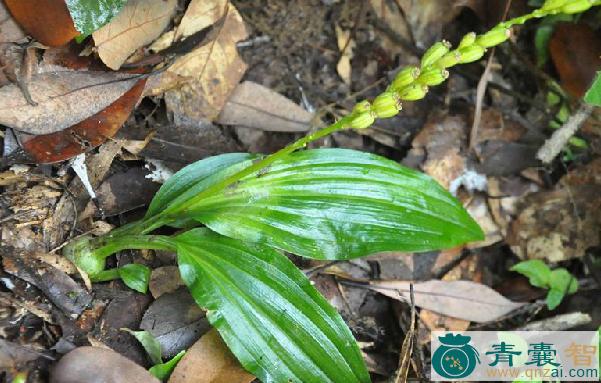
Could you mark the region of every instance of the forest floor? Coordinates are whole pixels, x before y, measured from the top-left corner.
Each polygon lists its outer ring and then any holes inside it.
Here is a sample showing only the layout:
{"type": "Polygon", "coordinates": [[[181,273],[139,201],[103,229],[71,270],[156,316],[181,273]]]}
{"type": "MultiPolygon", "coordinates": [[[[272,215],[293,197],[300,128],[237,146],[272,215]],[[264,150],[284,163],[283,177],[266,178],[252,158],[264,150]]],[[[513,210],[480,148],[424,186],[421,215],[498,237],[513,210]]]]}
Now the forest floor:
{"type": "MultiPolygon", "coordinates": [[[[29,114],[0,119],[4,146],[0,181],[1,262],[0,269],[0,381],[28,374],[28,382],[48,382],[51,370],[68,351],[87,345],[109,348],[146,369],[152,364],[140,342],[123,328],[150,331],[160,342],[165,359],[204,340],[211,326],[180,280],[173,252],[124,251],[109,260],[111,267],[140,262],[152,269],[148,294],[136,293],[119,280],[89,284],[61,254],[62,245],[82,233],[99,235],[141,217],[162,182],[181,167],[203,158],[229,152],[271,153],[348,113],[357,101],[380,94],[400,67],[417,64],[424,49],[443,38],[456,44],[466,32],[484,32],[502,19],[530,12],[534,3],[523,0],[427,0],[302,0],[232,0],[225,22],[220,19],[227,4],[221,0],[205,0],[192,17],[208,26],[215,24],[206,44],[191,53],[180,53],[173,68],[128,90],[119,108],[98,107],[100,94],[77,94],[84,108],[56,113],[52,120],[28,126],[29,114]],[[68,120],[77,112],[84,118],[104,112],[118,120],[89,129],[68,120]]],[[[402,355],[411,355],[410,378],[429,379],[431,331],[543,329],[566,330],[597,330],[601,324],[601,113],[588,110],[580,101],[601,65],[601,13],[594,9],[581,16],[547,19],[516,28],[509,42],[492,50],[479,62],[454,68],[445,84],[432,90],[423,101],[405,104],[398,117],[379,121],[368,130],[339,132],[310,146],[348,148],[375,153],[428,174],[456,196],[486,233],[486,240],[459,248],[418,254],[384,253],[350,261],[327,262],[291,257],[342,316],[358,341],[374,382],[392,382],[402,355]],[[551,310],[546,303],[547,289],[532,286],[527,277],[509,269],[523,260],[541,259],[553,269],[563,267],[578,281],[578,289],[551,310]],[[537,152],[555,130],[580,111],[588,116],[575,137],[549,164],[537,160],[537,152]],[[407,290],[410,281],[416,290],[436,280],[446,283],[450,296],[415,296],[416,326],[412,327],[412,307],[407,290]],[[397,287],[397,292],[384,295],[365,286],[375,281],[397,287]],[[470,312],[487,311],[491,319],[482,324],[471,320],[470,312]],[[407,334],[416,338],[411,351],[401,347],[407,334]],[[473,282],[468,289],[455,290],[458,279],[473,282]],[[507,314],[507,300],[521,305],[507,314]]],[[[72,71],[119,66],[149,56],[167,45],[164,35],[114,53],[91,39],[54,48],[29,43],[0,1],[0,85],[22,91],[23,78],[30,79],[27,91],[35,101],[54,79],[44,75],[59,67],[72,71]]],[[[213,363],[227,382],[251,381],[223,350],[209,347],[185,363],[213,363]]],[[[174,10],[160,31],[182,26],[190,1],[168,0],[174,10]]],[[[168,382],[198,382],[199,376],[176,372],[168,382]]],[[[131,370],[124,382],[148,381],[144,371],[131,370]]],[[[90,355],[72,363],[120,364],[90,355]]],[[[0,113],[7,113],[10,94],[0,89],[0,113]]],[[[73,88],[93,80],[69,78],[73,88]]],[[[101,93],[120,92],[108,86],[101,93]]]]}

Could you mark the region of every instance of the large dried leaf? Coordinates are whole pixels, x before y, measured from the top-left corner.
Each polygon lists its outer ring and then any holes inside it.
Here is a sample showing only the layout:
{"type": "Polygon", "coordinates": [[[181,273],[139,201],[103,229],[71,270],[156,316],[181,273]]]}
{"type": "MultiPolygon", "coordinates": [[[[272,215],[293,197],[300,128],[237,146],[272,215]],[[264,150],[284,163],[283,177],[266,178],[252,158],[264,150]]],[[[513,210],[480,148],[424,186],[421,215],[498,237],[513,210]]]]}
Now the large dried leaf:
{"type": "Polygon", "coordinates": [[[47,134],[59,131],[74,125],[103,110],[128,91],[139,79],[139,75],[125,74],[121,73],[85,71],[81,72],[66,71],[44,73],[33,76],[28,84],[33,101],[38,104],[34,106],[28,103],[18,85],[13,84],[0,88],[0,123],[20,131],[32,134],[47,134]]]}
{"type": "Polygon", "coordinates": [[[142,367],[129,359],[112,350],[98,347],[78,347],[61,358],[60,362],[52,369],[52,373],[50,379],[50,383],[77,383],[95,381],[93,382],[116,383],[120,382],[137,383],[159,383],[159,381],[142,367]]]}
{"type": "Polygon", "coordinates": [[[25,151],[38,163],[52,163],[66,160],[100,145],[116,134],[128,118],[141,96],[146,80],[142,78],[131,89],[105,109],[91,116],[85,120],[59,132],[29,137],[22,140],[22,145],[25,151]]]}
{"type": "Polygon", "coordinates": [[[413,36],[417,46],[422,49],[428,47],[436,40],[441,38],[443,28],[460,13],[461,8],[457,6],[456,1],[444,0],[422,0],[418,1],[412,0],[397,0],[397,2],[402,9],[407,21],[411,28],[413,36]]]}
{"type": "Polygon", "coordinates": [[[216,122],[227,125],[239,125],[267,131],[292,132],[303,132],[308,130],[313,115],[289,99],[259,84],[246,80],[237,87],[225,105],[216,122]]]}
{"type": "MultiPolygon", "coordinates": [[[[215,40],[194,50],[177,60],[163,75],[159,84],[151,90],[151,94],[158,94],[173,88],[179,88],[168,93],[168,103],[177,107],[176,112],[194,119],[207,118],[211,120],[216,118],[230,95],[237,85],[246,69],[246,65],[238,55],[236,43],[248,37],[248,33],[241,17],[237,10],[232,5],[228,5],[227,17],[222,25],[217,27],[215,33],[215,40]]],[[[215,23],[224,15],[226,7],[226,0],[193,0],[183,18],[178,29],[175,33],[178,38],[184,38],[215,23]]],[[[171,33],[168,38],[173,39],[175,34],[171,33]]]]}
{"type": "Polygon", "coordinates": [[[186,354],[179,363],[171,375],[168,383],[189,383],[193,381],[197,383],[251,383],[255,378],[253,375],[245,371],[228,348],[219,335],[217,331],[213,329],[208,332],[189,349],[186,354]]]}
{"type": "Polygon", "coordinates": [[[45,45],[50,46],[60,46],[65,44],[79,34],[74,25],[64,0],[4,0],[4,2],[16,20],[31,36],[45,45]]]}
{"type": "Polygon", "coordinates": [[[554,263],[583,256],[588,248],[600,245],[599,229],[601,222],[601,190],[598,185],[581,185],[562,188],[554,191],[533,193],[523,198],[518,209],[519,213],[509,227],[507,242],[521,259],[543,259],[549,262],[554,263]]]}
{"type": "Polygon", "coordinates": [[[559,74],[562,87],[569,93],[577,98],[582,97],[594,80],[597,71],[601,69],[601,39],[597,33],[590,27],[584,24],[566,24],[559,24],[549,43],[549,48],[552,60],[559,74]]]}
{"type": "Polygon", "coordinates": [[[138,49],[154,41],[168,25],[174,13],[177,4],[177,0],[130,0],[123,9],[110,23],[93,33],[93,37],[100,57],[107,66],[115,70],[119,69],[128,57],[138,49]]]}
{"type": "MultiPolygon", "coordinates": [[[[481,323],[494,321],[504,316],[524,304],[510,301],[489,287],[481,284],[469,281],[448,281],[432,280],[430,281],[413,283],[415,302],[416,307],[423,308],[452,317],[481,323]]],[[[373,281],[369,287],[373,290],[394,299],[405,301],[410,299],[410,281],[373,281]]]]}

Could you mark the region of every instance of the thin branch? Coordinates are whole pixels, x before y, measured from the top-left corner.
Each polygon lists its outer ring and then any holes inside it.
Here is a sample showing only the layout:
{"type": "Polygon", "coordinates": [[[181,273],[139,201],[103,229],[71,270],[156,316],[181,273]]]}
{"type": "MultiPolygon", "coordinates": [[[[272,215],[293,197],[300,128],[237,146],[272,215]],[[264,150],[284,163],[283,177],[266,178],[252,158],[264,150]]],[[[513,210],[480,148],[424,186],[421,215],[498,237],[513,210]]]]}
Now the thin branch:
{"type": "Polygon", "coordinates": [[[594,108],[593,106],[587,104],[583,104],[576,113],[569,118],[563,126],[556,131],[554,133],[544,144],[539,150],[536,157],[544,163],[549,164],[558,155],[568,142],[570,138],[574,135],[583,124],[591,115],[594,108]]]}

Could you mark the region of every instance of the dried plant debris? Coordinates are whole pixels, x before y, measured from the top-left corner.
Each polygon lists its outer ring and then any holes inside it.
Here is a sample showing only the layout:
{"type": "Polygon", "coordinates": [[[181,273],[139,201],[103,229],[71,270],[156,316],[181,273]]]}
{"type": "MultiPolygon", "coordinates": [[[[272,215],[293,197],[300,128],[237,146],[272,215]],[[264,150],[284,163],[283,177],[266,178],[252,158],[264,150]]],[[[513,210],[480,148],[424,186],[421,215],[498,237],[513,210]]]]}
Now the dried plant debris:
{"type": "Polygon", "coordinates": [[[57,365],[52,370],[50,382],[55,383],[78,383],[86,381],[90,381],[92,375],[96,381],[110,383],[117,383],[125,381],[135,383],[159,383],[160,381],[139,365],[116,352],[106,348],[94,347],[81,347],[72,351],[63,357],[57,365]]]}
{"type": "Polygon", "coordinates": [[[224,382],[239,383],[249,383],[255,380],[255,377],[244,370],[229,350],[221,338],[216,330],[211,330],[193,345],[180,362],[172,374],[169,383],[187,383],[192,381],[200,383],[224,382]]]}
{"type": "Polygon", "coordinates": [[[507,239],[508,243],[519,257],[523,259],[543,259],[549,262],[554,263],[584,256],[587,249],[599,245],[599,229],[601,222],[598,212],[601,207],[601,195],[598,185],[567,187],[552,192],[541,192],[529,195],[522,202],[523,207],[516,219],[510,226],[510,233],[507,239]]]}
{"type": "Polygon", "coordinates": [[[88,117],[103,110],[129,90],[139,78],[139,75],[88,71],[80,72],[65,71],[45,73],[34,75],[28,83],[29,91],[36,105],[29,104],[18,85],[8,85],[0,89],[0,123],[26,133],[35,134],[47,134],[62,130],[82,121],[88,117]]]}
{"type": "Polygon", "coordinates": [[[106,25],[93,33],[94,42],[99,56],[108,67],[117,71],[132,53],[154,41],[170,23],[176,9],[177,0],[130,0],[114,19],[106,25]]]}

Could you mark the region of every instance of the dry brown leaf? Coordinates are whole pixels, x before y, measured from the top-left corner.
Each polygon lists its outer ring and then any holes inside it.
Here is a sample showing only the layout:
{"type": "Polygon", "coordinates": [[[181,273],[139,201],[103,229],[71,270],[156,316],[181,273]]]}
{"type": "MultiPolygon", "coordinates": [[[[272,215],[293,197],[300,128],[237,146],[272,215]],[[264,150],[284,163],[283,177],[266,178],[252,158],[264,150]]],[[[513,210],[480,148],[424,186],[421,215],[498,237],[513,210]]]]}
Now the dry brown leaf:
{"type": "MultiPolygon", "coordinates": [[[[217,116],[242,77],[246,69],[246,65],[238,55],[236,43],[248,37],[248,33],[240,15],[233,5],[228,5],[228,11],[226,19],[223,25],[218,27],[215,32],[216,39],[208,43],[180,58],[162,75],[159,82],[149,90],[150,94],[156,95],[177,87],[180,88],[168,92],[166,98],[168,105],[177,113],[186,116],[195,120],[206,119],[214,120],[217,116]]],[[[226,0],[193,0],[187,10],[177,31],[177,36],[183,38],[213,24],[223,16],[226,8],[226,0]]],[[[173,38],[175,32],[168,32],[167,38],[173,38]]],[[[164,37],[159,40],[164,41],[164,37]]]]}
{"type": "Polygon", "coordinates": [[[93,33],[94,42],[97,48],[98,54],[104,63],[113,70],[118,70],[128,57],[138,49],[150,43],[160,36],[163,31],[168,25],[175,12],[178,0],[130,0],[120,12],[110,23],[93,33]]]}
{"type": "Polygon", "coordinates": [[[471,243],[466,246],[467,247],[473,249],[489,246],[502,240],[503,238],[501,227],[496,223],[487,203],[487,199],[480,194],[469,199],[469,203],[465,207],[470,215],[479,225],[485,234],[485,240],[471,243]]]}
{"type": "Polygon", "coordinates": [[[5,6],[3,2],[0,1],[0,44],[5,43],[17,42],[25,38],[26,34],[22,30],[9,13],[5,6]]]}
{"type": "Polygon", "coordinates": [[[237,87],[223,108],[216,122],[226,125],[238,125],[268,131],[291,132],[306,132],[310,127],[310,123],[313,115],[287,98],[259,84],[246,80],[237,87]]]}
{"type": "Polygon", "coordinates": [[[584,185],[582,186],[567,187],[555,191],[534,193],[527,196],[520,202],[520,213],[509,227],[507,242],[521,259],[543,259],[549,262],[553,263],[583,256],[587,248],[600,245],[599,230],[601,223],[601,192],[598,185],[584,185]]]}
{"type": "Polygon", "coordinates": [[[81,71],[83,72],[65,71],[38,74],[33,76],[28,84],[30,94],[37,105],[33,106],[28,103],[19,87],[13,84],[0,88],[0,123],[20,131],[32,134],[48,134],[62,130],[80,122],[106,108],[131,88],[140,77],[136,75],[108,72],[81,71]]]}
{"type": "Polygon", "coordinates": [[[467,163],[464,153],[466,145],[467,131],[467,124],[465,118],[461,116],[450,116],[445,112],[436,112],[431,115],[424,127],[412,142],[412,148],[404,162],[409,166],[420,165],[423,171],[433,177],[443,186],[448,189],[453,181],[459,178],[466,170],[467,163]]]}
{"type": "Polygon", "coordinates": [[[164,294],[173,292],[184,285],[177,266],[163,266],[152,270],[151,276],[149,282],[149,289],[154,299],[157,299],[164,294]]]}
{"type": "Polygon", "coordinates": [[[413,37],[418,48],[425,49],[438,39],[440,39],[443,28],[460,13],[461,7],[457,6],[456,1],[444,0],[422,0],[418,1],[412,0],[397,0],[404,13],[411,28],[413,37]]]}
{"type": "Polygon", "coordinates": [[[67,6],[64,0],[4,0],[3,2],[10,11],[16,21],[36,40],[47,46],[53,47],[62,46],[80,34],[75,28],[67,6]]]}
{"type": "Polygon", "coordinates": [[[216,330],[212,329],[204,335],[190,348],[174,370],[168,382],[175,383],[250,383],[256,378],[244,370],[225,344],[216,330]]]}
{"type": "MultiPolygon", "coordinates": [[[[448,316],[480,323],[495,321],[523,305],[523,304],[510,301],[489,287],[481,284],[469,281],[448,281],[433,280],[413,283],[414,287],[415,303],[417,307],[424,308],[448,316]]],[[[413,282],[405,281],[375,281],[371,283],[371,289],[394,299],[405,301],[409,300],[409,285],[413,282]]]]}
{"type": "Polygon", "coordinates": [[[337,40],[337,44],[340,51],[341,56],[337,64],[337,71],[342,80],[349,86],[351,82],[352,67],[351,66],[351,60],[353,56],[353,51],[355,47],[355,42],[351,36],[351,31],[342,29],[340,26],[336,25],[335,29],[337,40]]]}
{"type": "Polygon", "coordinates": [[[401,12],[399,6],[395,1],[385,0],[368,0],[376,16],[392,30],[393,30],[402,37],[407,39],[407,41],[411,41],[411,32],[408,27],[407,21],[401,12]]]}
{"type": "Polygon", "coordinates": [[[126,357],[116,352],[109,349],[97,347],[90,347],[86,346],[77,348],[65,355],[53,369],[50,379],[50,383],[78,383],[88,381],[111,383],[125,382],[132,383],[159,383],[160,381],[143,368],[126,357]]]}

